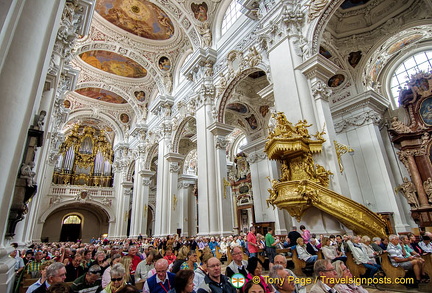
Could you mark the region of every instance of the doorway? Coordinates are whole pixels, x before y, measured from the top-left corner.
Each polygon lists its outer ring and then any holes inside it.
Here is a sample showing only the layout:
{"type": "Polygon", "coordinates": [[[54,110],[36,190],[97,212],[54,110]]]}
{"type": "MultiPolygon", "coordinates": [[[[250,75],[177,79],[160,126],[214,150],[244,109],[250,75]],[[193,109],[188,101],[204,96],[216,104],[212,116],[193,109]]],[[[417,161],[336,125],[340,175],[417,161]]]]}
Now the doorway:
{"type": "Polygon", "coordinates": [[[60,236],[60,242],[66,242],[71,241],[75,242],[79,239],[81,239],[81,230],[82,220],[80,216],[76,214],[72,214],[65,217],[63,221],[60,236]]]}

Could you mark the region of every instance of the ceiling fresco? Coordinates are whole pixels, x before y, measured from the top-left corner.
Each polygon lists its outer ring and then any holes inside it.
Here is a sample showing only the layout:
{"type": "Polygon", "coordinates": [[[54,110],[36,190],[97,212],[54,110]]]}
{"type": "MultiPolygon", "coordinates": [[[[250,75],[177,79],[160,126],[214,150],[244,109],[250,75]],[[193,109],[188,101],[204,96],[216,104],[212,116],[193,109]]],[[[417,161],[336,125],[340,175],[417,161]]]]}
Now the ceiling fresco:
{"type": "Polygon", "coordinates": [[[93,99],[110,103],[119,104],[124,104],[128,102],[120,96],[110,91],[99,88],[83,88],[75,91],[77,93],[93,99]]]}
{"type": "Polygon", "coordinates": [[[113,24],[129,32],[138,36],[154,40],[168,40],[174,33],[174,27],[172,21],[164,11],[157,6],[145,0],[97,0],[96,11],[104,18],[113,24]]]}
{"type": "Polygon", "coordinates": [[[136,78],[140,78],[145,77],[147,73],[146,69],[131,59],[118,54],[113,52],[98,50],[84,52],[79,55],[82,60],[88,64],[96,68],[112,74],[118,75],[123,77],[136,78]]]}

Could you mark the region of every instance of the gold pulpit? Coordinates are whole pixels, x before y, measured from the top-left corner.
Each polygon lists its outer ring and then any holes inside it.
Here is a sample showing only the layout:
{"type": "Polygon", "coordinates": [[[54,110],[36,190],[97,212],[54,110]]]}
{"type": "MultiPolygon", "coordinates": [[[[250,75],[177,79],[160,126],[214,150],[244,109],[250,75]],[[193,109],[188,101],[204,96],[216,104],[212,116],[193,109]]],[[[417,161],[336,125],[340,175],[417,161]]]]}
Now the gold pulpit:
{"type": "Polygon", "coordinates": [[[311,125],[305,120],[301,120],[295,125],[288,121],[283,113],[279,112],[273,115],[276,121],[276,126],[270,133],[265,148],[268,157],[272,160],[278,160],[281,164],[281,176],[279,180],[271,179],[272,187],[268,189],[270,196],[267,202],[272,205],[286,210],[299,221],[306,210],[313,206],[330,215],[358,234],[374,236],[385,237],[385,223],[378,214],[371,211],[366,207],[352,200],[329,189],[329,178],[332,173],[319,164],[315,164],[312,155],[320,153],[322,149],[324,131],[315,133],[312,138],[307,129],[311,125]]]}

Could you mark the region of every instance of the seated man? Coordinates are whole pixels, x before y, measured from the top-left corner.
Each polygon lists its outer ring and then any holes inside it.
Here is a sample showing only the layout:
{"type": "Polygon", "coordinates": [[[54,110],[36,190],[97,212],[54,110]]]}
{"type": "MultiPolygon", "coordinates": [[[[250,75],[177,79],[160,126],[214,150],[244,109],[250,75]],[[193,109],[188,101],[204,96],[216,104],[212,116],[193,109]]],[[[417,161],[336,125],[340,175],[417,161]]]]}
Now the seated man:
{"type": "Polygon", "coordinates": [[[399,243],[400,241],[397,235],[393,234],[389,236],[389,243],[387,247],[387,251],[389,255],[391,262],[394,267],[401,267],[406,270],[410,270],[414,271],[415,277],[418,284],[421,280],[422,273],[423,275],[421,262],[419,261],[417,257],[413,256],[406,258],[404,256],[401,245],[399,243]]]}
{"type": "Polygon", "coordinates": [[[76,279],[84,274],[85,272],[84,268],[81,266],[82,256],[81,254],[77,253],[76,252],[74,256],[72,256],[72,261],[67,265],[66,266],[66,282],[72,282],[76,279]]]}
{"type": "Polygon", "coordinates": [[[358,236],[353,236],[352,239],[347,241],[349,248],[353,255],[356,264],[360,264],[364,266],[368,270],[367,273],[367,278],[373,278],[374,276],[378,271],[381,267],[381,266],[377,264],[372,261],[371,260],[368,255],[363,249],[361,244],[360,243],[360,237],[358,236]]]}
{"type": "Polygon", "coordinates": [[[97,293],[101,291],[102,291],[101,280],[101,276],[102,270],[100,266],[98,265],[92,265],[89,269],[87,273],[77,278],[73,283],[71,287],[72,292],[77,293],[97,293]]]}
{"type": "Polygon", "coordinates": [[[240,273],[246,276],[248,273],[246,269],[248,262],[245,260],[243,260],[243,251],[241,247],[233,247],[231,251],[232,259],[233,259],[231,263],[227,266],[225,274],[228,278],[230,278],[235,274],[240,273]]]}
{"type": "Polygon", "coordinates": [[[419,247],[421,248],[423,252],[430,253],[432,253],[432,245],[431,240],[429,236],[423,236],[422,239],[422,241],[418,243],[419,247]]]}
{"type": "Polygon", "coordinates": [[[143,292],[148,293],[162,293],[167,292],[174,288],[174,280],[175,274],[168,272],[168,267],[169,265],[167,260],[162,258],[155,262],[155,268],[156,274],[151,277],[149,277],[145,283],[143,292]]]}
{"type": "Polygon", "coordinates": [[[66,277],[66,271],[65,267],[63,263],[55,262],[46,268],[45,276],[46,278],[45,282],[44,282],[32,292],[35,293],[45,293],[50,286],[57,283],[62,283],[65,281],[66,277]]]}
{"type": "Polygon", "coordinates": [[[317,255],[319,248],[317,247],[318,243],[316,239],[317,238],[311,238],[307,244],[306,246],[307,248],[306,250],[312,255],[317,255]]]}
{"type": "Polygon", "coordinates": [[[204,280],[196,290],[197,293],[237,293],[236,289],[232,286],[227,277],[221,274],[221,268],[222,266],[220,261],[217,258],[213,257],[207,261],[207,269],[208,273],[205,277],[204,280]]]}

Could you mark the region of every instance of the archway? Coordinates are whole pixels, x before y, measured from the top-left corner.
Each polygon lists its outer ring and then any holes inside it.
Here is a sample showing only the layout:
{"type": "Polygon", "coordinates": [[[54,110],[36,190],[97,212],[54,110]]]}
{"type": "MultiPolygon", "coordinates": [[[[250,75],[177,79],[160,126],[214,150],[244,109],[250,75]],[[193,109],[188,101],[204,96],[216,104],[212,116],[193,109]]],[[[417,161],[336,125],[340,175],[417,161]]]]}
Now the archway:
{"type": "Polygon", "coordinates": [[[89,242],[91,238],[98,238],[100,235],[108,233],[109,223],[109,218],[107,212],[100,207],[94,204],[88,202],[84,203],[74,202],[60,207],[51,212],[47,217],[44,223],[41,236],[41,240],[48,242],[57,241],[75,241],[80,238],[83,242],[89,242]],[[71,220],[71,224],[66,224],[69,225],[65,227],[65,222],[67,219],[71,220]],[[80,221],[79,224],[76,222],[78,217],[80,221]],[[77,226],[68,226],[71,225],[79,225],[79,230],[77,226]],[[77,216],[77,218],[74,217],[69,216],[77,216]]]}

